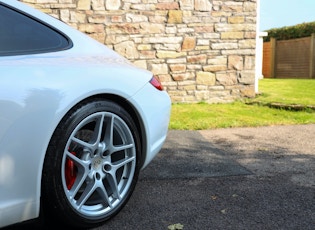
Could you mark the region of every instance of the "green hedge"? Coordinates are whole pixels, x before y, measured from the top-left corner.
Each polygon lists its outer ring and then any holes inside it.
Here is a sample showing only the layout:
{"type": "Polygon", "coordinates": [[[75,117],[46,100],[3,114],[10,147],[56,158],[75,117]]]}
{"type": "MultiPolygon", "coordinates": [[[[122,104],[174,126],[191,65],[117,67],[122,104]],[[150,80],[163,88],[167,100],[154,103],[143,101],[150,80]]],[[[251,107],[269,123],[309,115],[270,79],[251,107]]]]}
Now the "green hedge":
{"type": "Polygon", "coordinates": [[[311,23],[306,23],[298,24],[294,26],[283,27],[279,28],[275,28],[268,30],[265,31],[268,32],[268,36],[264,37],[264,41],[270,41],[270,38],[275,38],[278,40],[283,40],[294,39],[298,38],[307,37],[311,36],[312,33],[315,33],[315,22],[309,22],[311,23]]]}

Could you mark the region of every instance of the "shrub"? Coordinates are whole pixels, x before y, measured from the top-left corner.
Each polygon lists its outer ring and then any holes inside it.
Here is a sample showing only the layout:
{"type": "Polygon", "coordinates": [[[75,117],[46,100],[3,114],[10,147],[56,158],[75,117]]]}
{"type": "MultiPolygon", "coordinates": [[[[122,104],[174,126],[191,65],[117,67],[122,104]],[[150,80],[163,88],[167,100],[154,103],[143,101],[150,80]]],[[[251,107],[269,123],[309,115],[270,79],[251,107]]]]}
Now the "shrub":
{"type": "Polygon", "coordinates": [[[264,41],[270,41],[270,38],[275,38],[278,40],[284,40],[300,38],[304,37],[308,37],[315,33],[315,22],[308,22],[310,23],[306,23],[298,24],[294,26],[290,26],[278,28],[275,28],[268,30],[265,31],[268,32],[268,36],[264,37],[264,41]]]}

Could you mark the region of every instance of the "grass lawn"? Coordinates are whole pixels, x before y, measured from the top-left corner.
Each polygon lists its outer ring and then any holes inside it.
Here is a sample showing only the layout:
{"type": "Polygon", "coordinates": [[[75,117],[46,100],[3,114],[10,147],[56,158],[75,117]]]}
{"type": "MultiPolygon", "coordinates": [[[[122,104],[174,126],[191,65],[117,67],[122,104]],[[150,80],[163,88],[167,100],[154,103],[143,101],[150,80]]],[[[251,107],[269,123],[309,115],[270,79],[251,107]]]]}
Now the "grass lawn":
{"type": "Polygon", "coordinates": [[[311,80],[301,79],[263,79],[259,81],[259,91],[261,94],[252,101],[259,101],[269,103],[274,102],[288,104],[292,104],[311,105],[315,106],[315,79],[311,80]]]}
{"type": "Polygon", "coordinates": [[[281,109],[269,107],[270,103],[277,103],[285,105],[294,105],[315,106],[315,80],[293,79],[263,79],[259,81],[259,94],[256,98],[224,104],[209,104],[205,103],[191,104],[173,104],[172,109],[170,125],[170,129],[193,130],[238,127],[252,127],[276,125],[308,124],[315,123],[315,110],[307,108],[300,111],[281,109]]]}

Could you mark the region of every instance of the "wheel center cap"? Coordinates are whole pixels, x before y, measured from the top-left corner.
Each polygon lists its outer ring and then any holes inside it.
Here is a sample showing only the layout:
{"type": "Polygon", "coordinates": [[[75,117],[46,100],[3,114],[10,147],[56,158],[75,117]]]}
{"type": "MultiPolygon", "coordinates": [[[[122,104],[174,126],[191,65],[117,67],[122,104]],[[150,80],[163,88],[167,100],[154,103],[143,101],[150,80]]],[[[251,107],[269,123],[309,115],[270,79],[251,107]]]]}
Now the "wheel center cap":
{"type": "Polygon", "coordinates": [[[100,168],[102,164],[102,160],[101,157],[97,157],[93,160],[93,164],[92,165],[94,170],[96,170],[100,168]]]}

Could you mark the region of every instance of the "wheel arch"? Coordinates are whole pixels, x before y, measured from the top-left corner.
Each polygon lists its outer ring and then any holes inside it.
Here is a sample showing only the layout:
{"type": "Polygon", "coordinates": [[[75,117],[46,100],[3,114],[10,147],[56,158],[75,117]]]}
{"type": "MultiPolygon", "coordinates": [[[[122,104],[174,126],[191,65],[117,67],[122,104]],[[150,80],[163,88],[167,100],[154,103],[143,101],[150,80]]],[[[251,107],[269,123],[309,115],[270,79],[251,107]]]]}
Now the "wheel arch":
{"type": "MultiPolygon", "coordinates": [[[[74,104],[62,117],[56,125],[53,131],[45,151],[45,155],[47,151],[49,144],[50,143],[53,136],[62,120],[74,109],[80,104],[83,103],[87,103],[96,99],[100,100],[102,99],[106,100],[110,100],[120,105],[121,106],[129,113],[133,120],[136,125],[140,138],[141,146],[141,156],[140,163],[141,167],[142,167],[145,161],[146,155],[147,143],[146,136],[147,136],[144,123],[140,115],[134,105],[129,101],[127,99],[115,94],[96,94],[79,101],[74,104]]],[[[44,159],[45,161],[45,156],[44,157],[42,161],[42,168],[43,170],[44,159]]],[[[41,177],[43,176],[42,174],[41,177]]]]}
{"type": "Polygon", "coordinates": [[[45,218],[46,214],[44,210],[44,200],[42,195],[44,182],[43,181],[45,174],[43,171],[44,166],[47,156],[47,151],[49,151],[49,147],[50,143],[54,143],[54,137],[60,130],[60,125],[63,121],[68,119],[74,111],[78,110],[82,106],[86,105],[92,102],[105,100],[113,102],[117,104],[127,111],[133,121],[134,125],[132,125],[138,132],[137,137],[139,143],[140,140],[140,150],[139,169],[141,169],[145,161],[146,156],[145,152],[147,147],[146,144],[146,135],[145,131],[144,122],[141,117],[140,112],[137,111],[136,106],[126,99],[120,96],[111,94],[96,94],[98,95],[93,95],[77,102],[67,110],[56,125],[53,131],[48,144],[44,158],[43,163],[41,178],[40,191],[41,194],[39,211],[39,217],[45,218]]]}

